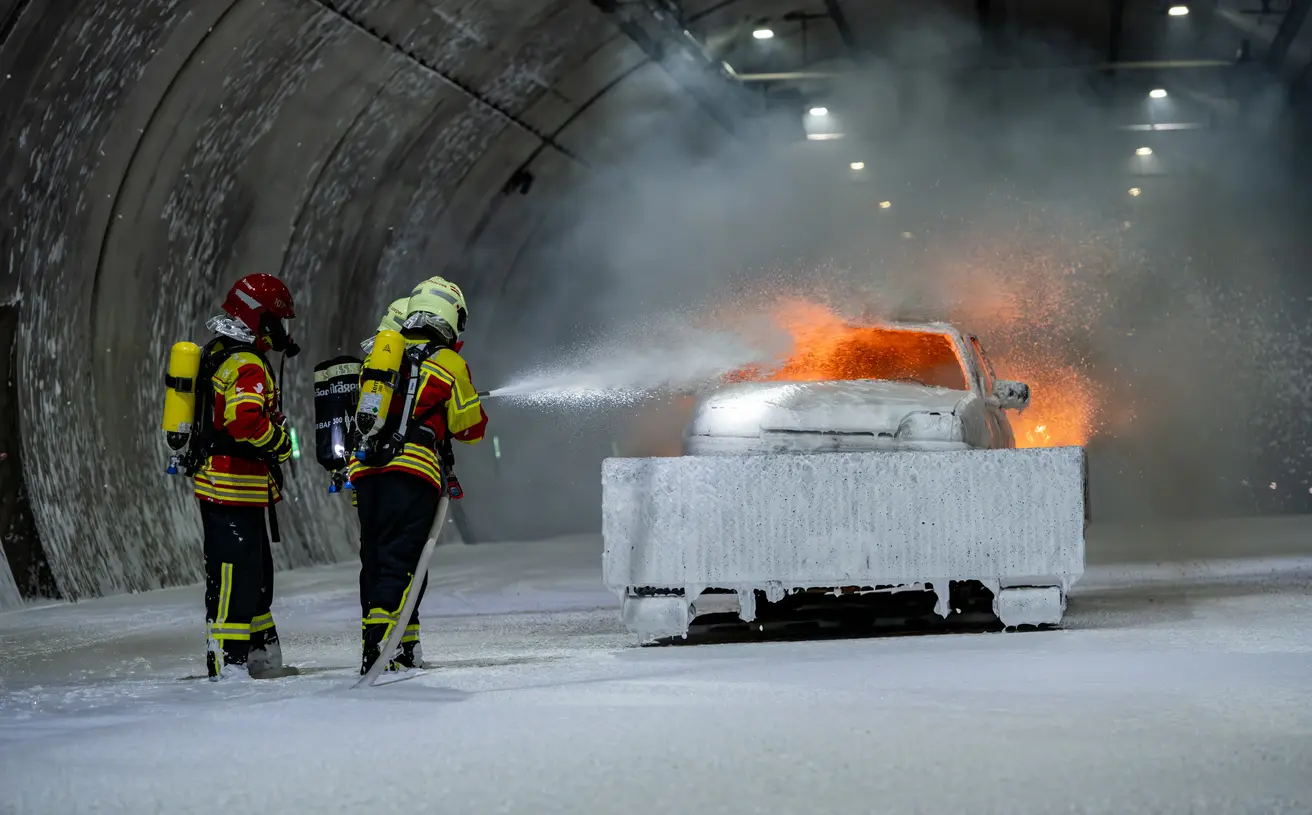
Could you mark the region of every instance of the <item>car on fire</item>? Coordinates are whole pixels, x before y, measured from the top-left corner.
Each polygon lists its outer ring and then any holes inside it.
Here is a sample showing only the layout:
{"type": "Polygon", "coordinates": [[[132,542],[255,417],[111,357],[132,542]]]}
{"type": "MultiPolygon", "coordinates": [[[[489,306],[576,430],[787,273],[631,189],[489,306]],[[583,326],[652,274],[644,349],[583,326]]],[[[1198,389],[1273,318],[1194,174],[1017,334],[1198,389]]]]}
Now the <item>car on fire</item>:
{"type": "Polygon", "coordinates": [[[1015,448],[1016,440],[1006,410],[1022,410],[1029,405],[1029,387],[1024,383],[998,379],[979,339],[945,323],[896,322],[877,325],[849,327],[842,347],[827,350],[828,365],[819,370],[761,372],[750,370],[739,372],[733,380],[700,399],[684,435],[685,455],[752,455],[756,454],[881,451],[938,451],[1015,448]]]}

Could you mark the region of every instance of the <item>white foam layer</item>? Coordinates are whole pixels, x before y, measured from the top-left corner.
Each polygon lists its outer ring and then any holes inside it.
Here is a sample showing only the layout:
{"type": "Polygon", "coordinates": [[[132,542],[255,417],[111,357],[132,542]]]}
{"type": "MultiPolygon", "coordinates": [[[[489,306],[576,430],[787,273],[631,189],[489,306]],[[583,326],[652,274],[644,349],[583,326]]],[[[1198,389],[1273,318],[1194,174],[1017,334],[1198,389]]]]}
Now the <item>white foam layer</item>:
{"type": "MultiPolygon", "coordinates": [[[[621,596],[631,587],[682,589],[690,599],[708,587],[765,591],[769,597],[782,596],[782,590],[810,587],[934,584],[935,591],[944,591],[949,580],[981,580],[992,586],[1058,586],[1064,592],[1084,570],[1085,485],[1084,452],[1081,448],[949,452],[851,453],[725,457],[719,456],[605,460],[603,467],[603,574],[606,585],[621,596]]],[[[945,614],[946,596],[939,597],[945,614]]]]}
{"type": "Polygon", "coordinates": [[[995,596],[994,610],[1002,624],[1009,627],[1025,625],[1048,625],[1060,622],[1065,608],[1065,599],[1060,589],[1056,587],[1043,587],[1041,588],[1004,588],[995,596]]]}

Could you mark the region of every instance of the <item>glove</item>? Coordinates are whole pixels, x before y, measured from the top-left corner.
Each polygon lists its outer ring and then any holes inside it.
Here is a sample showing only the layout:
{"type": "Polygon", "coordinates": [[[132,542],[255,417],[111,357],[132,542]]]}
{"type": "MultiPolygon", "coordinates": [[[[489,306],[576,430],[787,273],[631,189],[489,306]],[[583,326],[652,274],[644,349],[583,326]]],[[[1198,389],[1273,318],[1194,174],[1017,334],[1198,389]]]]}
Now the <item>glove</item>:
{"type": "Polygon", "coordinates": [[[275,436],[265,448],[271,457],[279,463],[284,463],[292,456],[292,441],[289,433],[279,426],[275,426],[275,436]]]}

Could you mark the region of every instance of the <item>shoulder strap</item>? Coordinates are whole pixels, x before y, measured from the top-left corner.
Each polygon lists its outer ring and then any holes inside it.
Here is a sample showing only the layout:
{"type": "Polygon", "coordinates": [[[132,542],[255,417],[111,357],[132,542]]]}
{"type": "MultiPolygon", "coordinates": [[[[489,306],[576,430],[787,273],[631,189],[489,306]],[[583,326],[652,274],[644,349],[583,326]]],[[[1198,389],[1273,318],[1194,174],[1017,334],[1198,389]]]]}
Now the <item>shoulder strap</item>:
{"type": "Polygon", "coordinates": [[[236,342],[227,337],[219,336],[209,341],[202,350],[196,386],[197,405],[193,424],[197,429],[192,434],[189,449],[188,475],[195,475],[221,439],[227,439],[229,434],[214,427],[214,396],[213,377],[228,358],[241,351],[252,351],[264,361],[262,357],[252,344],[236,342]],[[232,345],[222,344],[227,339],[232,345]]]}
{"type": "MultiPolygon", "coordinates": [[[[412,376],[418,377],[423,362],[427,361],[436,350],[430,350],[431,343],[416,347],[417,352],[415,359],[412,376]]],[[[446,401],[444,400],[433,405],[419,416],[415,418],[416,426],[421,427],[441,409],[445,406],[446,401]]],[[[412,410],[412,406],[407,405],[406,415],[412,410]]]]}

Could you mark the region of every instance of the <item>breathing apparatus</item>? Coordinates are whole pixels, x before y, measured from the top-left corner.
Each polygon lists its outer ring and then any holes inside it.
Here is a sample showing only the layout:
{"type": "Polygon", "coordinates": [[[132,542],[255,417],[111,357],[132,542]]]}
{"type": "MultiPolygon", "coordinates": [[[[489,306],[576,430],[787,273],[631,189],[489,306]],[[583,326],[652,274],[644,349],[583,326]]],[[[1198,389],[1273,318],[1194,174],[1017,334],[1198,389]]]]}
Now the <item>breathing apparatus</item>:
{"type": "MultiPolygon", "coordinates": [[[[384,466],[403,451],[414,430],[422,428],[439,405],[420,417],[412,417],[420,380],[420,366],[438,347],[455,347],[466,318],[463,295],[456,286],[440,278],[432,278],[416,286],[407,301],[399,329],[426,333],[431,342],[409,347],[404,337],[389,326],[390,312],[374,339],[369,367],[362,370],[360,400],[355,417],[358,440],[355,458],[367,466],[384,466]],[[391,405],[401,384],[403,369],[405,384],[404,403],[396,419],[392,419],[391,405]]],[[[453,498],[460,498],[463,494],[453,472],[454,459],[448,440],[438,438],[433,445],[447,471],[447,489],[453,498]]]]}
{"type": "Polygon", "coordinates": [[[194,343],[183,341],[174,344],[171,348],[165,382],[165,397],[162,421],[167,443],[172,452],[166,471],[169,475],[178,473],[182,451],[189,443],[194,428],[198,377],[201,359],[201,348],[194,343]]]}

